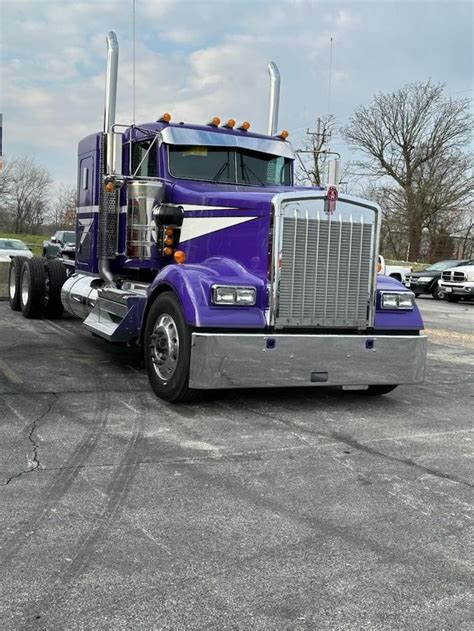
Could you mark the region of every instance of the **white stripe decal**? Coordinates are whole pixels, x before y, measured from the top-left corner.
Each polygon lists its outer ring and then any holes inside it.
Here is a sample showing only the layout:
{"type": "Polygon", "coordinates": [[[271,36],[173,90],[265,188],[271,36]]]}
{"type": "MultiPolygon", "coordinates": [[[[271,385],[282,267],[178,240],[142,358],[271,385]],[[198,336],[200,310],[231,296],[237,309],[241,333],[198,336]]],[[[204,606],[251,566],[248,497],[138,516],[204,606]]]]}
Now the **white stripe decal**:
{"type": "MultiPolygon", "coordinates": [[[[214,211],[221,210],[219,211],[237,210],[240,208],[238,207],[218,206],[210,205],[188,204],[179,204],[185,212],[206,210],[204,211],[214,211]]],[[[93,206],[81,206],[77,207],[77,214],[90,213],[94,213],[99,212],[99,205],[93,206]]],[[[121,206],[119,211],[123,213],[127,211],[127,206],[121,206]]]]}
{"type": "Polygon", "coordinates": [[[221,230],[228,228],[256,219],[258,217],[200,217],[196,218],[188,217],[183,220],[183,225],[181,230],[180,243],[221,230]]]}
{"type": "Polygon", "coordinates": [[[188,204],[179,204],[185,212],[193,211],[208,210],[237,210],[239,207],[216,206],[210,205],[188,204]]]}
{"type": "Polygon", "coordinates": [[[99,208],[98,204],[93,206],[78,206],[77,209],[77,213],[78,215],[82,214],[91,213],[97,213],[99,212],[99,208]]]}

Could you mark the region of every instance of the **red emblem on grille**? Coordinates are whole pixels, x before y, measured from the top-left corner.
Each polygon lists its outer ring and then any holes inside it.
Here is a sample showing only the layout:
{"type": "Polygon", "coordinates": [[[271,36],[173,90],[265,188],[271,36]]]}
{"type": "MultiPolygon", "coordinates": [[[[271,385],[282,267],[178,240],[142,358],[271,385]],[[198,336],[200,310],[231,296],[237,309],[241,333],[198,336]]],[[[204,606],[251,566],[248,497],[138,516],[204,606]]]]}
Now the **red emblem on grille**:
{"type": "Polygon", "coordinates": [[[335,212],[337,199],[338,199],[338,189],[334,186],[329,186],[327,192],[326,202],[325,207],[325,212],[328,214],[332,214],[335,212]]]}

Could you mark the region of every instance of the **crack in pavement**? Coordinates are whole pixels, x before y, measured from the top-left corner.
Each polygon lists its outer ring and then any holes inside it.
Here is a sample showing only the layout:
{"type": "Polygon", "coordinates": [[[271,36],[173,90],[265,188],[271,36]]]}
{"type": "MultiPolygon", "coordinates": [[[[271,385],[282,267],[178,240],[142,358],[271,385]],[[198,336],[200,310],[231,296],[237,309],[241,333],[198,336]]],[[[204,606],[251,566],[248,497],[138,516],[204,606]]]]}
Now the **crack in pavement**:
{"type": "Polygon", "coordinates": [[[27,437],[33,448],[33,456],[30,462],[32,464],[29,468],[11,476],[3,483],[3,486],[9,485],[11,481],[24,475],[32,472],[38,469],[41,465],[38,452],[39,446],[34,437],[34,434],[40,421],[47,416],[56,402],[59,400],[56,393],[50,393],[53,395],[53,399],[49,404],[44,412],[40,414],[37,418],[32,421],[27,437]]]}

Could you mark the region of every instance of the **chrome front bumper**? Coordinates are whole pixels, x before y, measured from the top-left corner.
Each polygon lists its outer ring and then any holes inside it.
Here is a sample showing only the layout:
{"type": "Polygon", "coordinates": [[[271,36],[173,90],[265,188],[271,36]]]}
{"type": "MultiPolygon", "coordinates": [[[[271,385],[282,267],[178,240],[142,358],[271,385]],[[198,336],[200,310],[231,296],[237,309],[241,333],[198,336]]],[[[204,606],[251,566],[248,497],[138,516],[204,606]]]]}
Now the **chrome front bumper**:
{"type": "Polygon", "coordinates": [[[423,382],[425,366],[427,341],[426,336],[382,335],[367,336],[351,335],[318,335],[203,333],[192,333],[192,343],[189,384],[191,388],[202,389],[308,386],[359,386],[381,384],[409,384],[423,382]]]}

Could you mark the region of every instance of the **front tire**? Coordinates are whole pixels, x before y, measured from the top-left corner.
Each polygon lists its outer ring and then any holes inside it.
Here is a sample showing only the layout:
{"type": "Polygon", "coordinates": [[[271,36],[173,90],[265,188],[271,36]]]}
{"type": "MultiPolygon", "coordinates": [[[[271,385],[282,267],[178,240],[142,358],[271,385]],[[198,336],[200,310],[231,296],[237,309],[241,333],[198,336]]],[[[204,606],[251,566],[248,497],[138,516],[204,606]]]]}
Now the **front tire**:
{"type": "Polygon", "coordinates": [[[144,355],[146,368],[149,380],[153,390],[158,397],[169,402],[181,402],[190,401],[196,393],[189,388],[189,378],[191,347],[191,331],[184,318],[179,301],[175,294],[169,291],[159,295],[151,306],[146,323],[144,338],[144,355]]]}
{"type": "Polygon", "coordinates": [[[442,298],[442,293],[437,282],[436,283],[433,288],[431,293],[434,300],[441,300],[442,298]]]}
{"type": "Polygon", "coordinates": [[[46,291],[46,276],[44,259],[40,258],[31,258],[24,261],[22,266],[21,275],[21,280],[20,303],[22,313],[25,318],[41,318],[44,311],[46,291]]]}
{"type": "Polygon", "coordinates": [[[21,293],[21,275],[23,263],[27,260],[28,257],[18,256],[11,259],[9,273],[9,300],[10,306],[13,311],[20,311],[21,307],[20,299],[21,293]]]}

